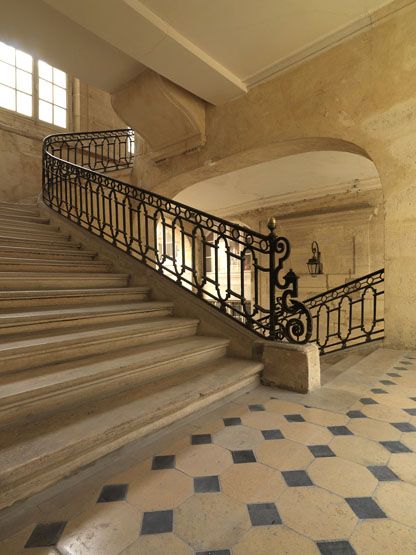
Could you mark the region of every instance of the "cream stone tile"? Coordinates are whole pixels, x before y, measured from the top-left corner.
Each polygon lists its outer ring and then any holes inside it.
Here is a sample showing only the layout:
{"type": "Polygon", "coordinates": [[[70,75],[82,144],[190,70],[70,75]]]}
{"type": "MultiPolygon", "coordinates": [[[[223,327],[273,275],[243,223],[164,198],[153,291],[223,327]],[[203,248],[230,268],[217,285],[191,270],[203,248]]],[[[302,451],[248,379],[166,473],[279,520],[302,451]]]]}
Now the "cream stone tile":
{"type": "Polygon", "coordinates": [[[224,423],[222,418],[215,417],[211,419],[203,421],[204,422],[199,422],[195,432],[192,432],[196,434],[210,433],[212,434],[223,429],[224,427],[224,423]]]}
{"type": "Polygon", "coordinates": [[[255,451],[256,456],[258,461],[272,467],[282,470],[287,470],[304,469],[311,463],[314,458],[309,449],[305,446],[299,443],[286,439],[275,441],[264,441],[255,451]]]}
{"type": "Polygon", "coordinates": [[[206,445],[196,445],[191,448],[181,452],[176,455],[176,468],[191,476],[219,475],[226,468],[232,464],[232,460],[231,453],[222,447],[212,444],[206,445]]]}
{"type": "Polygon", "coordinates": [[[403,480],[411,483],[416,484],[416,453],[395,453],[397,454],[392,454],[389,463],[389,467],[403,480]]]}
{"type": "Polygon", "coordinates": [[[394,521],[383,519],[375,519],[361,522],[359,524],[351,536],[349,541],[359,555],[376,555],[380,554],[397,555],[408,555],[416,553],[416,531],[394,521]]]}
{"type": "Polygon", "coordinates": [[[193,494],[193,479],[176,469],[167,469],[169,470],[148,471],[139,479],[130,484],[127,496],[127,502],[137,507],[143,511],[151,511],[175,508],[193,494]]]}
{"type": "Polygon", "coordinates": [[[323,410],[315,408],[306,409],[302,414],[306,421],[319,425],[324,426],[333,426],[344,425],[350,420],[346,415],[326,410],[323,410]]]}
{"type": "Polygon", "coordinates": [[[288,488],[281,496],[278,503],[278,510],[284,524],[298,532],[317,541],[321,540],[339,538],[348,538],[356,525],[357,519],[344,499],[317,486],[288,488]]]}
{"type": "Polygon", "coordinates": [[[141,538],[122,551],[119,555],[193,555],[192,549],[180,539],[171,533],[165,533],[161,534],[141,536],[141,538]]]}
{"type": "Polygon", "coordinates": [[[332,440],[333,436],[331,432],[327,428],[306,422],[295,422],[291,423],[287,422],[283,425],[280,428],[285,437],[292,440],[306,445],[321,444],[327,444],[332,440]]]}
{"type": "Polygon", "coordinates": [[[264,386],[259,386],[251,391],[244,394],[234,399],[233,402],[236,404],[241,404],[246,406],[249,404],[262,404],[270,399],[270,397],[274,395],[274,391],[272,388],[264,386]]]}
{"type": "Polygon", "coordinates": [[[36,525],[31,525],[21,530],[20,532],[1,542],[0,543],[0,555],[31,555],[32,552],[35,555],[60,555],[59,551],[54,547],[50,547],[40,548],[42,547],[28,549],[24,547],[32,532],[36,525]]]}
{"type": "MultiPolygon", "coordinates": [[[[104,484],[103,482],[99,482],[97,485],[85,484],[82,490],[78,483],[75,488],[70,488],[45,501],[38,505],[40,511],[44,520],[68,520],[85,511],[95,506],[98,497],[104,484]]],[[[126,483],[123,481],[113,480],[112,477],[107,483],[126,483]]]]}
{"type": "Polygon", "coordinates": [[[243,503],[269,502],[275,500],[286,488],[285,483],[279,471],[259,463],[249,463],[245,464],[235,464],[225,470],[221,475],[221,487],[223,492],[232,498],[243,503]]]}
{"type": "Polygon", "coordinates": [[[409,402],[409,398],[410,394],[403,393],[402,395],[398,393],[391,393],[389,394],[375,395],[376,400],[381,404],[389,406],[403,409],[404,408],[410,408],[409,402]]]}
{"type": "Polygon", "coordinates": [[[213,493],[209,494],[196,494],[183,503],[175,512],[174,521],[174,532],[195,550],[222,549],[231,547],[240,540],[244,532],[250,528],[250,522],[246,506],[241,504],[221,493],[213,493]]]}
{"type": "Polygon", "coordinates": [[[213,443],[230,450],[253,449],[263,441],[264,439],[260,431],[241,425],[237,425],[235,426],[228,426],[216,433],[213,437],[213,443]]]}
{"type": "Polygon", "coordinates": [[[242,423],[246,426],[260,430],[273,429],[280,428],[281,425],[288,421],[282,416],[272,411],[259,411],[257,412],[250,412],[246,414],[241,417],[242,423]]]}
{"type": "Polygon", "coordinates": [[[366,466],[373,465],[379,465],[386,464],[391,454],[382,446],[377,442],[358,436],[337,436],[330,442],[330,447],[337,456],[366,466]]]}
{"type": "Polygon", "coordinates": [[[245,534],[244,538],[233,548],[233,555],[269,555],[273,554],[286,555],[310,555],[319,554],[319,551],[314,542],[303,536],[302,536],[282,525],[275,526],[261,526],[253,528],[245,534]]]}
{"type": "Polygon", "coordinates": [[[410,420],[410,416],[404,411],[399,408],[381,404],[375,405],[364,405],[360,410],[369,417],[373,419],[380,420],[386,422],[404,422],[410,420]]]}
{"type": "Polygon", "coordinates": [[[352,419],[348,425],[348,428],[354,433],[375,441],[384,441],[397,440],[401,437],[401,432],[389,424],[381,421],[368,418],[361,418],[359,419],[352,419]]]}
{"type": "Polygon", "coordinates": [[[404,444],[410,449],[416,452],[416,435],[406,433],[402,435],[401,442],[404,444]]]}
{"type": "Polygon", "coordinates": [[[362,465],[336,457],[330,457],[326,458],[318,458],[308,467],[308,473],[313,483],[344,497],[348,497],[371,496],[378,483],[374,476],[362,465]]]}
{"type": "Polygon", "coordinates": [[[191,439],[190,440],[191,434],[187,434],[181,438],[174,441],[167,442],[162,445],[158,446],[158,448],[155,454],[160,455],[165,455],[176,454],[181,451],[188,449],[190,447],[191,439]]]}
{"type": "Polygon", "coordinates": [[[301,404],[296,403],[284,400],[276,399],[272,399],[264,403],[266,410],[276,412],[282,415],[293,414],[302,414],[309,409],[307,409],[301,404]]]}
{"type": "Polygon", "coordinates": [[[396,481],[394,482],[382,482],[377,489],[374,497],[387,515],[387,516],[408,526],[416,527],[416,486],[408,483],[396,481]]]}
{"type": "Polygon", "coordinates": [[[90,555],[96,553],[102,555],[117,555],[137,539],[141,517],[141,513],[136,507],[124,502],[101,503],[69,521],[58,543],[58,549],[66,555],[90,555]]]}

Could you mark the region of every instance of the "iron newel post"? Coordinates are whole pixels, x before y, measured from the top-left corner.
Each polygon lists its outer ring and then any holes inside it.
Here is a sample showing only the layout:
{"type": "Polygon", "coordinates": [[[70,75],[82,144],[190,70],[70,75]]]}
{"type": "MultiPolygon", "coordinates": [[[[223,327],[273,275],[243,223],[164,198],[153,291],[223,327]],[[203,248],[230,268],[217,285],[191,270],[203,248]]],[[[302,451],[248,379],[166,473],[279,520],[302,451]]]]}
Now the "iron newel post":
{"type": "Polygon", "coordinates": [[[269,311],[270,315],[269,332],[270,338],[274,339],[276,332],[276,315],[275,292],[275,265],[276,243],[276,220],[274,217],[270,217],[268,221],[267,226],[270,232],[269,235],[269,311]]]}

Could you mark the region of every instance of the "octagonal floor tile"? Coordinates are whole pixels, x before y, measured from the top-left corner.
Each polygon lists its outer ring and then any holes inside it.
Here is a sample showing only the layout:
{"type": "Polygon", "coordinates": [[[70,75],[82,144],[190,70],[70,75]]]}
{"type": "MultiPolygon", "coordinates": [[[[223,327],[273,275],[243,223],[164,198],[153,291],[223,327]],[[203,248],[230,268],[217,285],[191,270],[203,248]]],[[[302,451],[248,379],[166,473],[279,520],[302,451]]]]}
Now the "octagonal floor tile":
{"type": "Polygon", "coordinates": [[[264,403],[265,409],[271,411],[276,412],[282,415],[291,414],[303,414],[303,412],[307,410],[304,406],[300,404],[282,400],[278,399],[271,399],[264,403]]]}
{"type": "Polygon", "coordinates": [[[353,533],[349,541],[359,555],[368,555],[383,554],[396,555],[416,553],[416,531],[394,521],[384,519],[382,520],[375,520],[361,521],[353,533]]]}
{"type": "Polygon", "coordinates": [[[162,534],[148,535],[142,537],[120,553],[119,555],[159,555],[163,554],[176,555],[193,555],[193,551],[191,547],[172,533],[166,533],[162,534]]]}
{"type": "Polygon", "coordinates": [[[383,482],[377,489],[375,497],[380,506],[389,517],[408,526],[416,527],[416,514],[415,510],[416,504],[416,486],[403,482],[383,482]]]}
{"type": "Polygon", "coordinates": [[[150,471],[142,475],[140,479],[135,481],[130,484],[127,497],[127,501],[144,511],[152,511],[175,508],[193,494],[193,482],[192,478],[175,469],[150,471]]]}
{"type": "Polygon", "coordinates": [[[253,449],[263,441],[263,437],[260,431],[252,428],[240,425],[235,426],[229,426],[220,431],[213,436],[213,443],[230,450],[253,449]]]}
{"type": "Polygon", "coordinates": [[[232,464],[232,460],[231,453],[227,450],[217,445],[210,444],[204,445],[197,445],[190,448],[177,454],[176,459],[176,468],[191,476],[201,476],[218,475],[230,465],[232,464]]]}
{"type": "Polygon", "coordinates": [[[371,472],[362,465],[336,457],[316,459],[308,469],[308,473],[313,483],[344,497],[348,497],[371,496],[376,487],[378,482],[371,472]]]}
{"type": "Polygon", "coordinates": [[[317,541],[327,540],[337,538],[348,538],[356,524],[357,519],[344,499],[317,486],[305,488],[291,488],[282,494],[278,503],[278,510],[284,524],[301,534],[317,541]]]}
{"type": "Polygon", "coordinates": [[[222,491],[232,498],[246,504],[250,503],[274,501],[286,488],[285,483],[279,471],[259,463],[253,463],[249,464],[240,464],[229,467],[221,474],[221,479],[222,491]]]}
{"type": "Polygon", "coordinates": [[[286,555],[300,554],[305,555],[319,555],[319,551],[314,542],[281,525],[277,526],[264,526],[253,528],[245,534],[243,538],[233,549],[233,555],[269,555],[273,554],[286,555]]]}
{"type": "Polygon", "coordinates": [[[245,531],[249,529],[251,525],[246,506],[221,493],[214,493],[210,494],[196,494],[183,503],[179,508],[175,510],[174,527],[175,533],[187,543],[196,551],[230,548],[241,539],[245,531]]]}
{"type": "Polygon", "coordinates": [[[280,428],[281,425],[287,422],[283,416],[272,411],[262,411],[260,412],[251,412],[242,416],[241,418],[243,425],[259,430],[280,428]]]}
{"type": "Polygon", "coordinates": [[[336,436],[329,445],[337,456],[366,466],[373,465],[381,465],[386,463],[390,456],[387,450],[377,442],[358,436],[336,436]]]}
{"type": "Polygon", "coordinates": [[[411,483],[416,485],[416,453],[398,453],[392,455],[389,462],[389,467],[403,480],[411,483]]]}
{"type": "Polygon", "coordinates": [[[400,438],[401,432],[388,423],[368,418],[363,419],[352,419],[348,425],[348,426],[353,433],[376,441],[385,441],[396,440],[400,438]]]}
{"type": "Polygon", "coordinates": [[[255,450],[256,456],[258,461],[272,467],[282,470],[294,470],[306,468],[314,459],[313,455],[305,445],[286,439],[282,439],[277,442],[271,441],[265,441],[255,450]]]}
{"type": "Polygon", "coordinates": [[[332,440],[333,436],[327,428],[307,422],[296,422],[290,423],[286,422],[286,424],[282,425],[280,429],[285,437],[294,441],[296,441],[305,445],[320,444],[327,444],[332,440]]]}
{"type": "Polygon", "coordinates": [[[346,415],[340,414],[330,411],[314,408],[304,410],[303,415],[306,421],[315,424],[322,426],[335,426],[346,425],[349,419],[346,415]]]}
{"type": "Polygon", "coordinates": [[[382,404],[375,405],[367,405],[361,408],[360,410],[369,417],[378,420],[390,423],[391,422],[397,422],[406,421],[410,420],[410,416],[404,411],[400,408],[390,406],[382,404]]]}

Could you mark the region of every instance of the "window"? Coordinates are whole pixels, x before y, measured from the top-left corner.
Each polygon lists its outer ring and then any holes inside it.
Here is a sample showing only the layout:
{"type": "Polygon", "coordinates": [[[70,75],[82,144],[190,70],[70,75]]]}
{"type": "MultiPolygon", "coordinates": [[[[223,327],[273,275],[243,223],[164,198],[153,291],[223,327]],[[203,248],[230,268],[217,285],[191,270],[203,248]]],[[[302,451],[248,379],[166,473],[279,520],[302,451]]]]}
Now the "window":
{"type": "Polygon", "coordinates": [[[38,60],[36,64],[31,56],[0,41],[0,107],[10,110],[29,117],[34,117],[39,120],[63,128],[67,128],[67,77],[65,73],[43,61],[38,60]]]}

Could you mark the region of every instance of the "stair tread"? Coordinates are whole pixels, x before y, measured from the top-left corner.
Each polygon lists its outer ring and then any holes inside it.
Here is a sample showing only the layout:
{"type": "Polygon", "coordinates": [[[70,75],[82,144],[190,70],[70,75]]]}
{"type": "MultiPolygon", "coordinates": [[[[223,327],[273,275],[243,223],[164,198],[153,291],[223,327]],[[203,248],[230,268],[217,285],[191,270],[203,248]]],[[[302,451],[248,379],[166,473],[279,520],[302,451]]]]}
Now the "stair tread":
{"type": "Polygon", "coordinates": [[[0,477],[5,474],[13,477],[14,470],[34,462],[44,470],[44,464],[48,462],[48,457],[59,451],[61,457],[70,453],[74,459],[77,453],[86,449],[91,449],[101,441],[103,436],[111,440],[111,432],[120,435],[126,435],[134,428],[143,427],[159,420],[168,414],[179,410],[207,395],[222,391],[227,387],[261,371],[262,364],[249,360],[225,357],[216,361],[205,364],[141,386],[137,389],[91,403],[86,407],[65,411],[53,418],[45,419],[40,426],[38,422],[2,431],[0,445],[2,456],[0,463],[0,477]]]}
{"type": "Polygon", "coordinates": [[[57,254],[71,257],[76,256],[82,255],[89,256],[95,256],[97,255],[96,251],[68,248],[63,248],[56,251],[52,251],[46,248],[38,247],[33,246],[33,247],[18,246],[4,245],[0,244],[0,252],[5,251],[3,252],[11,253],[22,256],[26,254],[30,254],[34,253],[39,254],[46,254],[52,256],[57,254]]]}
{"type": "MultiPolygon", "coordinates": [[[[73,264],[73,260],[59,260],[43,258],[39,259],[34,259],[18,257],[0,257],[0,268],[2,264],[8,264],[37,265],[55,265],[60,266],[68,264],[73,264]]],[[[81,265],[84,266],[100,266],[107,267],[112,266],[108,263],[100,260],[93,260],[89,261],[77,261],[77,266],[81,265]]]]}
{"type": "Polygon", "coordinates": [[[66,279],[74,278],[79,279],[82,277],[85,277],[85,279],[94,279],[116,277],[122,278],[126,278],[130,275],[124,273],[108,272],[99,273],[99,272],[93,274],[87,273],[77,272],[76,274],[69,272],[63,272],[55,273],[52,275],[48,272],[26,272],[23,275],[18,272],[9,271],[11,272],[4,271],[6,272],[0,272],[0,280],[3,278],[23,279],[26,280],[32,277],[35,278],[50,278],[55,279],[59,278],[66,279]]]}
{"type": "Polygon", "coordinates": [[[151,289],[147,286],[137,286],[133,287],[105,288],[81,289],[33,290],[4,291],[0,291],[0,300],[4,299],[11,300],[15,299],[44,298],[60,298],[68,296],[79,297],[84,295],[89,296],[96,295],[98,296],[111,294],[118,295],[122,295],[134,293],[149,293],[151,289]]]}
{"type": "Polygon", "coordinates": [[[94,356],[79,360],[48,365],[38,369],[23,371],[12,375],[0,376],[0,410],[5,410],[7,402],[13,401],[20,395],[33,397],[52,387],[64,386],[72,382],[80,381],[84,383],[95,379],[100,375],[119,374],[130,369],[144,368],[158,364],[178,358],[189,356],[200,351],[228,345],[229,339],[201,336],[194,336],[186,338],[165,341],[163,345],[150,344],[94,356]]]}

